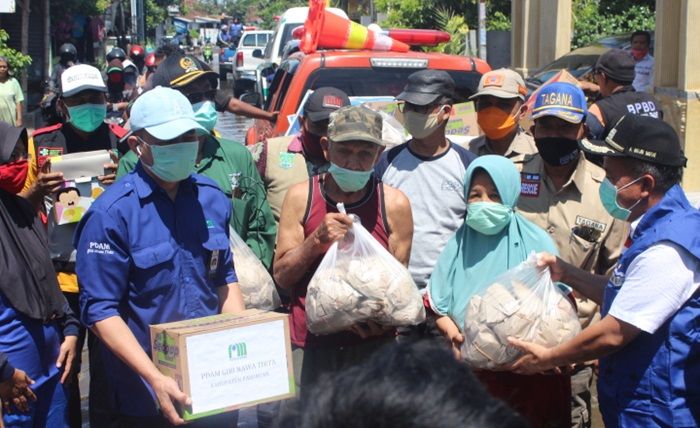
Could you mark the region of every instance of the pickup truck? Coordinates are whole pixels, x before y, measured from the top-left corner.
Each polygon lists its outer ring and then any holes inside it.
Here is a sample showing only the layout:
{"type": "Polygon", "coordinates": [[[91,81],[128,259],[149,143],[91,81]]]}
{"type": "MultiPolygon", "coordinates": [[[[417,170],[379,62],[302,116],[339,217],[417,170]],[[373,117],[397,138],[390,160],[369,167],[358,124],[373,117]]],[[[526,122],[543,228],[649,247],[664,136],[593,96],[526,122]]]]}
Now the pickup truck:
{"type": "Polygon", "coordinates": [[[256,81],[256,70],[263,61],[262,56],[263,50],[267,44],[269,39],[272,35],[272,31],[258,30],[254,31],[247,31],[242,34],[239,44],[235,52],[233,73],[234,83],[234,93],[237,98],[242,94],[254,90],[256,81]]]}
{"type": "MultiPolygon", "coordinates": [[[[307,90],[327,86],[337,87],[351,96],[396,96],[402,91],[410,74],[421,69],[437,69],[447,71],[455,80],[457,87],[456,98],[460,103],[476,92],[481,75],[491,69],[486,62],[477,58],[436,53],[411,51],[404,53],[362,50],[323,50],[305,55],[294,55],[281,62],[269,87],[269,96],[264,101],[264,109],[271,112],[279,111],[277,123],[272,124],[268,121],[256,120],[246,135],[246,144],[251,145],[271,137],[284,135],[290,125],[288,117],[295,114],[307,90]]],[[[261,97],[260,92],[254,96],[261,97]]]]}
{"type": "MultiPolygon", "coordinates": [[[[219,75],[223,81],[228,77],[228,73],[232,73],[236,88],[238,85],[238,81],[242,79],[255,80],[255,70],[262,61],[262,53],[273,31],[257,30],[249,30],[243,32],[237,46],[231,46],[222,48],[219,56],[219,75]],[[252,53],[259,50],[255,56],[252,53]]],[[[242,86],[247,86],[252,88],[254,85],[243,82],[242,86]]],[[[237,96],[247,91],[240,90],[236,96],[237,96]]]]}

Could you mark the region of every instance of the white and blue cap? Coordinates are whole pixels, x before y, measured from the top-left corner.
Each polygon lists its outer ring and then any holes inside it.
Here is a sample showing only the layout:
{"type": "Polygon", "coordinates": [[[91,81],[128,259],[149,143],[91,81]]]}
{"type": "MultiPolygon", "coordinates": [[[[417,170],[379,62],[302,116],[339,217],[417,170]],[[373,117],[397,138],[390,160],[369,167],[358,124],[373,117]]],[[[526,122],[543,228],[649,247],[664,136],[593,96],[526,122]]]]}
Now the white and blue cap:
{"type": "Polygon", "coordinates": [[[183,94],[176,90],[159,86],[144,93],[136,99],[131,109],[130,118],[130,128],[132,132],[144,129],[151,135],[160,140],[166,141],[174,139],[187,132],[195,130],[202,134],[209,133],[195,119],[195,115],[192,106],[189,101],[183,94]]]}
{"type": "Polygon", "coordinates": [[[542,87],[534,96],[536,96],[532,113],[533,120],[546,116],[554,116],[571,123],[577,124],[582,122],[585,118],[587,114],[587,107],[586,98],[580,87],[571,83],[565,82],[553,82],[542,87]]]}

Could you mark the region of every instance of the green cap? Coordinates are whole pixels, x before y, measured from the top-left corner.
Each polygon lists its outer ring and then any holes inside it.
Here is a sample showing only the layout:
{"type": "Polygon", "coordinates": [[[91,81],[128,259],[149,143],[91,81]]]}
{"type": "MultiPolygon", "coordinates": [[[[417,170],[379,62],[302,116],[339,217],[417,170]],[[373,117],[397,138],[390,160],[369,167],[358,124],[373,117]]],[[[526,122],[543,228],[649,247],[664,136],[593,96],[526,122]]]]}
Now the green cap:
{"type": "Polygon", "coordinates": [[[371,142],[384,147],[386,143],[382,140],[382,127],[383,121],[380,114],[364,106],[347,106],[341,108],[330,114],[330,120],[328,128],[328,140],[335,142],[340,142],[357,140],[371,142]]]}

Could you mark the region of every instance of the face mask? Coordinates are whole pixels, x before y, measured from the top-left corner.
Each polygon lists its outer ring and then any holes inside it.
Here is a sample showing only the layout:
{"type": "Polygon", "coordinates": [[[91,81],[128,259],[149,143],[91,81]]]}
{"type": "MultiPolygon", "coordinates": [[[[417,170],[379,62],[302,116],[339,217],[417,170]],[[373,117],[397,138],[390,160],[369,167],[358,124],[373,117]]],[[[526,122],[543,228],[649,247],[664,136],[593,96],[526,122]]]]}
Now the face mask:
{"type": "Polygon", "coordinates": [[[100,126],[104,121],[106,114],[106,104],[84,104],[67,108],[70,117],[69,121],[75,128],[88,133],[92,132],[100,126]]]}
{"type": "Polygon", "coordinates": [[[631,49],[631,54],[636,61],[638,61],[644,58],[647,54],[649,50],[650,49],[642,49],[635,48],[631,49]]]}
{"type": "Polygon", "coordinates": [[[444,108],[440,108],[437,112],[429,114],[420,113],[410,110],[404,111],[403,115],[404,117],[404,127],[415,139],[422,139],[429,136],[438,129],[441,124],[438,117],[442,112],[444,108]]]}
{"type": "Polygon", "coordinates": [[[619,205],[617,198],[619,191],[623,190],[641,179],[641,176],[618,189],[612,184],[608,178],[605,178],[599,189],[599,196],[604,207],[612,217],[625,221],[627,221],[631,214],[631,210],[642,200],[640,199],[629,208],[625,208],[619,205]]]}
{"type": "Polygon", "coordinates": [[[311,159],[317,160],[319,159],[323,160],[324,158],[323,150],[322,150],[320,142],[321,137],[317,135],[313,134],[309,132],[301,132],[301,141],[303,149],[304,154],[306,158],[311,159]]]}
{"type": "Polygon", "coordinates": [[[543,138],[535,138],[535,143],[539,153],[544,161],[551,166],[561,166],[566,165],[578,158],[579,154],[578,140],[560,137],[545,137],[543,138]]]}
{"type": "Polygon", "coordinates": [[[515,130],[517,126],[516,117],[504,111],[497,107],[488,107],[481,110],[477,113],[477,122],[489,140],[497,140],[505,137],[515,130]]]}
{"type": "Polygon", "coordinates": [[[345,192],[355,192],[361,190],[367,183],[373,171],[371,168],[369,171],[359,171],[351,170],[340,167],[335,164],[331,163],[328,171],[332,176],[337,185],[345,192]]]}
{"type": "MultiPolygon", "coordinates": [[[[168,182],[178,182],[184,180],[191,174],[196,162],[199,145],[198,141],[177,143],[164,146],[151,145],[141,140],[142,142],[150,147],[153,158],[153,165],[150,166],[143,164],[162,180],[168,182]]],[[[140,149],[137,146],[137,153],[141,155],[140,149]]]]}
{"type": "Polygon", "coordinates": [[[215,109],[214,103],[210,101],[201,101],[203,102],[196,103],[192,106],[195,113],[195,120],[208,131],[211,132],[214,128],[216,124],[218,119],[218,115],[215,109]]]}
{"type": "Polygon", "coordinates": [[[19,161],[10,162],[0,166],[0,189],[12,194],[17,194],[22,190],[28,173],[28,161],[24,159],[19,161]]]}
{"type": "Polygon", "coordinates": [[[512,209],[500,203],[488,202],[475,202],[467,204],[467,213],[466,224],[476,231],[486,235],[493,235],[498,233],[504,229],[509,224],[511,217],[512,209]]]}

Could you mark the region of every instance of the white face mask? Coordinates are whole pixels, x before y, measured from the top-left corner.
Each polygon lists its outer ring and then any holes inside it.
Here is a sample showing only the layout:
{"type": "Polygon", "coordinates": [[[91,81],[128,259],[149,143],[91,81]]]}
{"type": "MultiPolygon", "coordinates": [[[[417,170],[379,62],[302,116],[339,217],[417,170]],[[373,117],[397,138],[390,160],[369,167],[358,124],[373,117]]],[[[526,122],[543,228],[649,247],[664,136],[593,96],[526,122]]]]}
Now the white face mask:
{"type": "Polygon", "coordinates": [[[419,113],[412,110],[408,110],[403,112],[404,120],[404,127],[415,139],[422,139],[427,137],[437,130],[441,124],[439,117],[442,113],[445,106],[442,106],[436,113],[419,113]]]}

